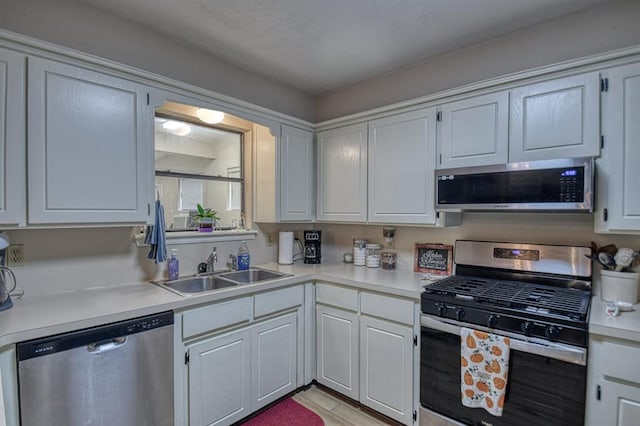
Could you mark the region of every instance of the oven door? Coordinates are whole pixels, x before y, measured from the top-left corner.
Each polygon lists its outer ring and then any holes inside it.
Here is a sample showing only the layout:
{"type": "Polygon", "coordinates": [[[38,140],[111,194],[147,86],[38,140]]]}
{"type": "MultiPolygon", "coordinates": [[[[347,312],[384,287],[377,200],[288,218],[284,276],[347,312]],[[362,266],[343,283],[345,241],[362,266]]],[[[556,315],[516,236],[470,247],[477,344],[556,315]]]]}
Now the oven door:
{"type": "MultiPolygon", "coordinates": [[[[522,336],[511,335],[511,348],[507,388],[503,413],[500,417],[494,416],[481,408],[468,408],[461,404],[460,323],[422,314],[421,330],[420,403],[426,408],[462,423],[473,425],[509,425],[546,426],[551,425],[578,426],[584,423],[586,380],[586,349],[546,342],[533,342],[522,340],[522,336]]],[[[476,329],[493,332],[483,327],[470,326],[476,329]]]]}

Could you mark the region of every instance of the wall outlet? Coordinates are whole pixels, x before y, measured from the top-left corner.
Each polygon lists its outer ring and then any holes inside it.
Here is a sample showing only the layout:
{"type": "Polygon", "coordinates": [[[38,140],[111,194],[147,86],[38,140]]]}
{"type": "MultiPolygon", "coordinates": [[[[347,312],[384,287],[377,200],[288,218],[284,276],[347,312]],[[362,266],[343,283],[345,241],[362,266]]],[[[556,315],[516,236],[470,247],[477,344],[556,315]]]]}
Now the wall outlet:
{"type": "Polygon", "coordinates": [[[10,245],[7,250],[7,266],[22,266],[24,263],[24,256],[23,245],[10,245]]]}
{"type": "Polygon", "coordinates": [[[274,242],[274,234],[272,233],[266,233],[266,245],[269,246],[273,246],[274,242]]]}

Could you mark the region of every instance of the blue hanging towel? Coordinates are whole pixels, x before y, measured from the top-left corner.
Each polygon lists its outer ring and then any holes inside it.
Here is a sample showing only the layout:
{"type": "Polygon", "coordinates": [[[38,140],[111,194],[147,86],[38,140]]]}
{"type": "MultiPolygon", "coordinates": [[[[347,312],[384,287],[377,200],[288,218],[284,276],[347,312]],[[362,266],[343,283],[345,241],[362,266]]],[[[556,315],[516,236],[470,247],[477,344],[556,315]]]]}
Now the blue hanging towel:
{"type": "Polygon", "coordinates": [[[147,258],[154,260],[156,264],[164,262],[167,258],[166,243],[165,226],[164,209],[160,201],[156,199],[155,208],[155,217],[154,226],[147,226],[146,234],[144,242],[152,247],[151,248],[147,258]]]}

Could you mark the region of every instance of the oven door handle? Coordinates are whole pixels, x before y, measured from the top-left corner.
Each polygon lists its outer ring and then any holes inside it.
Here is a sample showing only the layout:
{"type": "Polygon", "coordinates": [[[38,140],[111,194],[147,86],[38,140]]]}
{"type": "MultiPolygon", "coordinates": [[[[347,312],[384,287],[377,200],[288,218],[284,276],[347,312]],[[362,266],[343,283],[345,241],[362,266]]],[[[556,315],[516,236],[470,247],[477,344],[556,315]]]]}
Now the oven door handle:
{"type": "MultiPolygon", "coordinates": [[[[548,341],[540,342],[534,342],[530,340],[523,340],[524,336],[516,335],[509,333],[502,333],[510,338],[510,348],[514,350],[546,357],[568,362],[579,365],[586,366],[587,360],[587,349],[548,341]]],[[[434,317],[426,315],[421,315],[421,326],[452,334],[460,336],[460,325],[434,317]]],[[[489,332],[493,332],[493,330],[483,327],[474,325],[471,328],[489,332]]]]}

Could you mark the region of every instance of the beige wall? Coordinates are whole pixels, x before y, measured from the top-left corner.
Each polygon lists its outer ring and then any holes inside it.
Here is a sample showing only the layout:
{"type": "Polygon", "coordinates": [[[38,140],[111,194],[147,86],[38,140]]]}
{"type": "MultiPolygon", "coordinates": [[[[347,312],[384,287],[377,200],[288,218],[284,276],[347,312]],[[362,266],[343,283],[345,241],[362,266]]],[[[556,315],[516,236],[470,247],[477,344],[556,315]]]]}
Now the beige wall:
{"type": "MultiPolygon", "coordinates": [[[[166,263],[157,265],[146,257],[150,247],[136,247],[132,237],[138,231],[138,227],[118,227],[113,228],[34,230],[18,230],[8,231],[12,244],[23,244],[25,265],[12,267],[18,282],[18,287],[24,289],[26,297],[55,294],[62,292],[101,286],[108,286],[166,278],[166,263]]],[[[217,246],[218,260],[217,268],[224,268],[231,254],[236,254],[240,241],[176,245],[167,246],[168,250],[177,247],[181,275],[196,274],[198,263],[205,261],[213,246],[217,246]]],[[[276,258],[275,246],[267,247],[262,232],[257,239],[247,241],[253,264],[269,262],[276,258]]]]}
{"type": "MultiPolygon", "coordinates": [[[[157,265],[147,259],[148,247],[138,247],[131,241],[138,228],[122,227],[112,228],[40,230],[14,230],[8,232],[13,244],[24,244],[25,266],[13,267],[19,286],[30,296],[53,294],[63,291],[143,281],[166,276],[166,264],[157,265]]],[[[458,239],[470,239],[554,244],[587,245],[593,240],[600,245],[614,243],[619,247],[629,247],[640,251],[640,235],[605,235],[593,233],[593,216],[589,214],[539,214],[464,213],[462,226],[452,228],[396,227],[395,250],[398,254],[398,269],[412,270],[415,243],[437,243],[452,244],[458,239]]],[[[253,264],[258,264],[277,261],[277,232],[281,230],[294,231],[301,240],[303,229],[322,229],[322,263],[342,261],[342,254],[351,250],[353,238],[363,238],[382,243],[382,226],[372,225],[300,224],[262,224],[254,226],[258,231],[258,238],[248,242],[253,264]],[[267,247],[265,236],[269,231],[274,233],[276,244],[267,247]]],[[[177,248],[182,275],[195,273],[198,263],[205,261],[213,246],[218,246],[218,267],[224,267],[230,254],[236,254],[239,242],[221,242],[172,246],[167,248],[177,248]]]]}
{"type": "MultiPolygon", "coordinates": [[[[600,245],[614,243],[620,248],[625,246],[640,251],[640,235],[606,235],[593,233],[593,214],[554,213],[518,213],[514,214],[492,213],[464,213],[462,225],[458,227],[444,228],[396,226],[395,250],[398,254],[398,269],[413,270],[415,243],[440,243],[453,245],[459,239],[569,245],[589,246],[590,241],[594,241],[600,245]]],[[[322,262],[341,262],[343,253],[351,251],[353,238],[363,238],[383,244],[382,226],[370,225],[351,225],[317,224],[314,229],[322,229],[322,262]]],[[[301,229],[313,229],[313,226],[280,226],[281,229],[296,231],[296,236],[302,238],[301,229]]],[[[596,285],[599,279],[599,270],[595,269],[593,274],[596,285]]]]}
{"type": "Polygon", "coordinates": [[[350,87],[318,96],[316,119],[318,122],[430,94],[499,76],[629,46],[640,44],[640,0],[608,2],[601,6],[554,20],[418,63],[413,66],[401,68],[393,72],[358,83],[350,87]]]}
{"type": "Polygon", "coordinates": [[[261,106],[313,122],[315,110],[315,97],[281,83],[276,82],[246,71],[197,50],[189,48],[141,26],[73,0],[1,0],[0,5],[0,28],[15,32],[105,58],[188,83],[261,106]]]}

